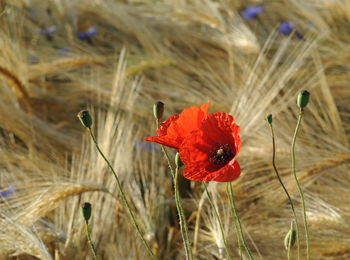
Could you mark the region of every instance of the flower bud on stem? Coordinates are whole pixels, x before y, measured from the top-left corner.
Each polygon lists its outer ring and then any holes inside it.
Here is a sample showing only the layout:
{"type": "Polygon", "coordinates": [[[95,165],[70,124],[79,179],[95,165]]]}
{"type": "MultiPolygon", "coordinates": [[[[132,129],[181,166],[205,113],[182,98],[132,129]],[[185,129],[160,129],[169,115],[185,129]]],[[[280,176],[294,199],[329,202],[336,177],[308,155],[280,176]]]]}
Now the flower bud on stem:
{"type": "Polygon", "coordinates": [[[84,127],[89,128],[92,126],[92,119],[90,115],[88,110],[84,110],[80,111],[77,115],[77,116],[81,122],[84,127]]]}
{"type": "MultiPolygon", "coordinates": [[[[188,228],[186,220],[182,206],[179,192],[178,181],[179,168],[183,165],[180,158],[179,153],[176,154],[175,159],[175,170],[163,145],[161,145],[162,151],[166,159],[170,169],[174,185],[174,193],[175,201],[180,221],[180,227],[181,233],[184,243],[185,251],[187,260],[192,260],[193,258],[191,247],[189,239],[188,228]]],[[[158,129],[160,122],[164,112],[164,103],[160,102],[156,102],[153,107],[154,116],[156,120],[156,125],[158,129]]]]}
{"type": "MultiPolygon", "coordinates": [[[[273,146],[272,163],[277,178],[287,197],[292,210],[295,223],[295,229],[298,254],[298,259],[300,259],[300,246],[299,237],[298,224],[294,206],[293,202],[288,192],[288,191],[283,183],[278,171],[276,164],[276,149],[274,132],[272,122],[272,116],[273,115],[269,114],[266,119],[269,125],[271,132],[272,142],[273,146]]],[[[288,260],[290,259],[290,251],[288,251],[288,260]]]]}
{"type": "Polygon", "coordinates": [[[296,235],[297,235],[295,222],[296,221],[292,220],[290,229],[286,235],[285,237],[284,244],[287,251],[288,249],[288,259],[290,259],[290,253],[291,249],[294,245],[296,241],[296,235]]]}
{"type": "Polygon", "coordinates": [[[129,204],[118,176],[115,171],[108,159],[106,157],[101,150],[93,133],[91,127],[92,123],[92,119],[87,110],[82,110],[84,111],[79,112],[78,117],[81,121],[83,125],[87,128],[92,139],[99,153],[105,161],[108,166],[110,169],[117,183],[121,196],[130,218],[139,236],[151,257],[153,259],[157,259],[157,258],[154,254],[151,248],[143,236],[140,228],[137,222],[133,212],[129,204]]]}
{"type": "Polygon", "coordinates": [[[175,156],[175,164],[177,168],[180,168],[184,165],[182,161],[181,160],[179,153],[178,151],[175,156]]]}
{"type": "Polygon", "coordinates": [[[88,222],[91,217],[91,204],[89,202],[85,202],[82,206],[81,208],[81,212],[83,217],[87,223],[88,223],[88,222]]]}
{"type": "Polygon", "coordinates": [[[309,102],[310,94],[307,90],[303,90],[305,91],[300,92],[297,99],[297,104],[300,109],[302,109],[306,107],[309,102]]]}
{"type": "Polygon", "coordinates": [[[309,236],[308,225],[307,221],[306,212],[306,207],[303,190],[302,189],[296,174],[295,151],[295,145],[297,136],[300,126],[302,117],[304,112],[303,109],[308,103],[309,99],[309,95],[310,95],[308,91],[304,91],[299,94],[297,101],[297,103],[299,107],[299,115],[292,141],[291,149],[292,161],[292,173],[300,195],[302,203],[303,213],[304,226],[305,230],[306,242],[307,260],[310,260],[310,255],[309,236]]]}
{"type": "Polygon", "coordinates": [[[85,221],[85,228],[88,241],[88,242],[90,246],[93,257],[94,260],[98,260],[97,253],[91,238],[88,221],[90,220],[91,216],[91,205],[89,202],[85,202],[82,206],[81,208],[81,212],[83,217],[85,221]]]}
{"type": "Polygon", "coordinates": [[[160,101],[156,102],[153,106],[153,113],[155,118],[159,121],[162,119],[164,111],[164,103],[160,101]]]}

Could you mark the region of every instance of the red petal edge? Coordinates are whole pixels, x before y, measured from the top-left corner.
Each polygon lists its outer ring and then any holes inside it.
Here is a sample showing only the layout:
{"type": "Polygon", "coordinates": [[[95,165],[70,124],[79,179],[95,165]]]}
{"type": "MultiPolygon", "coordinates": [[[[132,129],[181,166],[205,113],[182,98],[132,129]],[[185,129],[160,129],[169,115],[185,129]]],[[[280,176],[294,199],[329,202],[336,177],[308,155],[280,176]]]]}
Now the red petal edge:
{"type": "Polygon", "coordinates": [[[197,181],[209,181],[224,182],[228,182],[232,181],[236,179],[240,176],[241,171],[239,163],[235,160],[232,160],[230,163],[218,170],[214,172],[209,172],[207,171],[199,165],[193,165],[195,164],[187,165],[185,166],[184,173],[184,177],[190,180],[197,181]]]}

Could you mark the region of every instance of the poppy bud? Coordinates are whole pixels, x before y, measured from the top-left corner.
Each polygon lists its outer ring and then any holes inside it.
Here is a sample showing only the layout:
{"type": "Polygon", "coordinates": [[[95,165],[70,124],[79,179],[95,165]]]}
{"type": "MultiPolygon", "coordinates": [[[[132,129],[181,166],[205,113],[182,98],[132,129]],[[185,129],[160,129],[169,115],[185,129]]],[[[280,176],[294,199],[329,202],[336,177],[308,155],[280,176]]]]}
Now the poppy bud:
{"type": "Polygon", "coordinates": [[[175,164],[177,168],[179,168],[183,166],[184,165],[181,160],[179,153],[178,151],[175,156],[175,164]]]}
{"type": "Polygon", "coordinates": [[[83,110],[79,112],[77,116],[81,122],[84,127],[90,128],[92,124],[92,119],[90,115],[88,110],[83,110]]]}
{"type": "Polygon", "coordinates": [[[153,113],[155,118],[159,120],[163,117],[164,109],[164,103],[160,101],[156,102],[153,106],[153,113]]]}
{"type": "Polygon", "coordinates": [[[86,222],[88,222],[91,216],[91,204],[88,202],[86,202],[82,205],[81,210],[82,216],[83,216],[86,222]]]}
{"type": "Polygon", "coordinates": [[[293,219],[291,223],[291,227],[290,229],[286,235],[284,240],[284,244],[287,251],[290,243],[291,248],[292,248],[296,241],[296,235],[297,237],[295,222],[293,219]]]}
{"type": "Polygon", "coordinates": [[[272,114],[270,114],[266,116],[266,121],[269,122],[267,123],[271,125],[272,123],[272,114]]]}
{"type": "Polygon", "coordinates": [[[310,94],[307,90],[303,90],[305,91],[300,92],[297,99],[297,105],[302,109],[307,106],[307,105],[309,101],[310,94]]]}

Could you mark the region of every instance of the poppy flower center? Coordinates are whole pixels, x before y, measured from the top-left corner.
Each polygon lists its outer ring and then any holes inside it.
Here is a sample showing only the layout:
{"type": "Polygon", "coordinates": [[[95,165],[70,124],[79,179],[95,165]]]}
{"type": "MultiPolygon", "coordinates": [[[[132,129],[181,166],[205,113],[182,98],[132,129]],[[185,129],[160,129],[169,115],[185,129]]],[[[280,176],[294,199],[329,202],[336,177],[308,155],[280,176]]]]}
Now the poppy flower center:
{"type": "Polygon", "coordinates": [[[210,152],[209,157],[209,161],[214,164],[221,165],[227,164],[234,156],[235,154],[235,149],[233,149],[227,144],[223,144],[225,145],[221,145],[210,152]]]}

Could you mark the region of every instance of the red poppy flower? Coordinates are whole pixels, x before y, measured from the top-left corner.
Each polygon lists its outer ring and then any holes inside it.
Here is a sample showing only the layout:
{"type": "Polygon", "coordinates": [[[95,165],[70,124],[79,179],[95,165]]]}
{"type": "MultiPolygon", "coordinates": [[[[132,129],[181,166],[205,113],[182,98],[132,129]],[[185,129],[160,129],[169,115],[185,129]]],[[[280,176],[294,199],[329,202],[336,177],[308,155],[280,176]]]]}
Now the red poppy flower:
{"type": "Polygon", "coordinates": [[[232,116],[223,112],[217,112],[209,115],[202,121],[200,128],[192,132],[190,136],[184,140],[179,150],[182,162],[186,165],[184,171],[184,177],[191,180],[204,181],[228,182],[238,178],[240,175],[240,166],[236,159],[237,154],[240,150],[241,144],[239,133],[240,129],[238,125],[236,125],[232,116]]]}
{"type": "Polygon", "coordinates": [[[158,136],[145,138],[145,140],[159,143],[179,150],[181,160],[185,164],[184,173],[184,177],[191,180],[202,181],[207,181],[228,182],[240,177],[240,164],[235,160],[241,146],[240,135],[239,137],[240,128],[235,122],[232,116],[223,112],[218,112],[211,114],[206,113],[210,102],[209,101],[200,107],[193,107],[186,109],[178,115],[174,115],[162,123],[158,130],[158,136]]]}
{"type": "Polygon", "coordinates": [[[170,117],[161,124],[157,131],[158,136],[156,136],[145,138],[145,142],[146,141],[156,142],[172,148],[179,149],[185,137],[193,131],[198,129],[206,115],[210,102],[209,100],[199,108],[195,106],[183,110],[180,114],[176,114],[170,117]]]}

